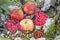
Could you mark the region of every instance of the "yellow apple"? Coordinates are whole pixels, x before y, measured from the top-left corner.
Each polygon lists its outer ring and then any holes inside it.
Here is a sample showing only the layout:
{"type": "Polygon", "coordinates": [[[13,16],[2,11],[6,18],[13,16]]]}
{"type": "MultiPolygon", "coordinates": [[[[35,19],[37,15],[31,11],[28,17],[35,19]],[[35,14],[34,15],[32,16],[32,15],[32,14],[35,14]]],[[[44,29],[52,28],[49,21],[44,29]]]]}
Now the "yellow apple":
{"type": "Polygon", "coordinates": [[[34,24],[32,20],[30,19],[25,19],[21,20],[19,24],[20,24],[20,27],[19,27],[21,31],[25,31],[25,33],[29,33],[29,32],[33,31],[34,27],[34,24]]]}

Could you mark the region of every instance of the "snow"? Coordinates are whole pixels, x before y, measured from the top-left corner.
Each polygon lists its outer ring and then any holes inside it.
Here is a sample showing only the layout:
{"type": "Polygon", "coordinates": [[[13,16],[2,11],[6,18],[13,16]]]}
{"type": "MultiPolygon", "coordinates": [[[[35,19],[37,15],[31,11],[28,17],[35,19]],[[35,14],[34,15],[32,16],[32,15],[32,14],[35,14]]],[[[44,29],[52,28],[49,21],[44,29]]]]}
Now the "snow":
{"type": "Polygon", "coordinates": [[[42,37],[37,39],[35,40],[45,40],[47,39],[42,37]]]}
{"type": "Polygon", "coordinates": [[[8,10],[12,10],[20,7],[16,6],[10,5],[8,8],[10,9],[8,10]]]}
{"type": "Polygon", "coordinates": [[[60,35],[59,35],[55,37],[55,40],[60,40],[60,35]]]}
{"type": "Polygon", "coordinates": [[[49,8],[51,5],[51,0],[46,0],[44,1],[44,5],[41,9],[41,10],[46,11],[48,8],[49,10],[49,8]]]}
{"type": "Polygon", "coordinates": [[[46,22],[43,27],[45,33],[49,27],[50,26],[53,21],[54,23],[54,19],[52,18],[48,18],[46,22]]]}
{"type": "Polygon", "coordinates": [[[19,37],[18,37],[16,38],[14,39],[16,40],[23,40],[19,37]]]}

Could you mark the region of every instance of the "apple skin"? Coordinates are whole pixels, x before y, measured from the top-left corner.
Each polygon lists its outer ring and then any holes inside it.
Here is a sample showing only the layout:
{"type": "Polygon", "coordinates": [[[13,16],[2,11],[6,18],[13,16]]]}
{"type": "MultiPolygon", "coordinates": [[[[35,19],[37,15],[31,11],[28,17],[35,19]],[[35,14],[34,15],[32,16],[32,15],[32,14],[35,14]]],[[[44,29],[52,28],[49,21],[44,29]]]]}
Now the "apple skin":
{"type": "Polygon", "coordinates": [[[37,5],[33,2],[26,2],[24,5],[24,12],[27,14],[33,14],[37,7],[37,5]]]}
{"type": "Polygon", "coordinates": [[[11,12],[11,16],[10,14],[11,18],[11,19],[18,20],[22,20],[24,18],[24,14],[22,10],[23,9],[13,9],[11,12]]]}
{"type": "Polygon", "coordinates": [[[27,31],[25,32],[23,33],[31,33],[29,32],[33,31],[34,27],[34,24],[32,20],[30,19],[24,19],[22,20],[21,20],[19,24],[20,24],[19,29],[22,31],[27,31]]]}

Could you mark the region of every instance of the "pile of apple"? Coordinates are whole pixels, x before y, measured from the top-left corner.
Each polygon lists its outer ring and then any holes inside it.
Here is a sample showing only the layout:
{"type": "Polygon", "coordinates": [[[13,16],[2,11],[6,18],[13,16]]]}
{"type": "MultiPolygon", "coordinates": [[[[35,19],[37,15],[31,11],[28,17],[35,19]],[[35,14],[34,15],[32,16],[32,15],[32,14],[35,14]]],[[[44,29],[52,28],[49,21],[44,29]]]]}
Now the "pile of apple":
{"type": "MultiPolygon", "coordinates": [[[[18,29],[23,32],[25,33],[29,33],[33,31],[35,28],[35,26],[43,26],[45,23],[48,17],[48,15],[43,12],[41,11],[43,10],[39,10],[39,12],[35,12],[35,11],[37,8],[37,7],[36,3],[32,2],[27,2],[23,5],[23,7],[24,5],[23,10],[20,8],[16,8],[12,10],[10,10],[10,19],[6,21],[5,25],[6,23],[6,28],[13,33],[15,33],[18,29]],[[33,15],[35,16],[35,20],[31,18],[27,18],[26,19],[27,15],[30,15],[28,16],[33,15]],[[25,15],[26,13],[26,17],[25,15]]],[[[38,31],[37,33],[35,31],[34,34],[36,38],[35,32],[36,34],[41,34],[40,36],[44,34],[42,34],[44,31],[40,31],[42,30],[38,31]]]]}

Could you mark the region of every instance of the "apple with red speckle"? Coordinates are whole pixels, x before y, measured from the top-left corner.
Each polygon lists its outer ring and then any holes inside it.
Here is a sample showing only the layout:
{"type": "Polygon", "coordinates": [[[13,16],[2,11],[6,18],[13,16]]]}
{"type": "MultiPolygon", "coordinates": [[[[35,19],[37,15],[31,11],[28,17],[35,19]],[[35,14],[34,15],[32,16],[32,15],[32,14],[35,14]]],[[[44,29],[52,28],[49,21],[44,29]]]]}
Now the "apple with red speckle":
{"type": "Polygon", "coordinates": [[[33,14],[37,7],[36,3],[32,2],[26,2],[24,5],[24,12],[27,14],[33,14]]]}
{"type": "Polygon", "coordinates": [[[19,29],[22,31],[24,31],[24,33],[28,33],[32,31],[33,31],[34,27],[34,24],[32,20],[30,19],[24,19],[20,21],[19,26],[20,24],[19,29]]]}

